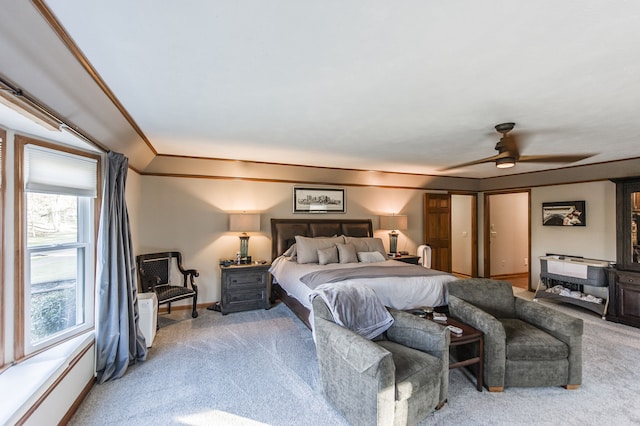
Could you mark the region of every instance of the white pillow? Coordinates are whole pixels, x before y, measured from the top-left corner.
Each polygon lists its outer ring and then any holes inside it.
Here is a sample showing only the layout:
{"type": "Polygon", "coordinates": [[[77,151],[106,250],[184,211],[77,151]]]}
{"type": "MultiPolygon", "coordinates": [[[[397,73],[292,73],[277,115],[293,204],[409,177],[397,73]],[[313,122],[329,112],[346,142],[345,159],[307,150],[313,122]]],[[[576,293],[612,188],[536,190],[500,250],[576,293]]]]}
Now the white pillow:
{"type": "Polygon", "coordinates": [[[318,254],[319,262],[320,265],[325,265],[331,263],[338,263],[339,261],[338,252],[338,248],[335,246],[317,250],[318,254]]]}
{"type": "Polygon", "coordinates": [[[300,236],[296,236],[297,256],[297,263],[319,263],[318,250],[336,246],[339,243],[344,243],[344,239],[342,236],[338,237],[323,237],[313,238],[300,236]]]}
{"type": "Polygon", "coordinates": [[[377,251],[372,251],[374,252],[357,252],[357,256],[360,262],[364,263],[368,263],[381,262],[386,260],[386,257],[377,251]]]}

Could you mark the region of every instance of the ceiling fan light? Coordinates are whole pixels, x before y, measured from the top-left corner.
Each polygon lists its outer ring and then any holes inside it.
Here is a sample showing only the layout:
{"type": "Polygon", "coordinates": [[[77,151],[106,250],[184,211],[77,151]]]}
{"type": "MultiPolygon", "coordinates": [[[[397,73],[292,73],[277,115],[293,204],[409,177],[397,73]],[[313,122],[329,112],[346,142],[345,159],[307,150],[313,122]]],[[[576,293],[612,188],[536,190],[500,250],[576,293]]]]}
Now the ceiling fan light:
{"type": "Polygon", "coordinates": [[[515,166],[515,159],[512,157],[504,157],[496,160],[496,167],[502,169],[510,168],[515,166]]]}

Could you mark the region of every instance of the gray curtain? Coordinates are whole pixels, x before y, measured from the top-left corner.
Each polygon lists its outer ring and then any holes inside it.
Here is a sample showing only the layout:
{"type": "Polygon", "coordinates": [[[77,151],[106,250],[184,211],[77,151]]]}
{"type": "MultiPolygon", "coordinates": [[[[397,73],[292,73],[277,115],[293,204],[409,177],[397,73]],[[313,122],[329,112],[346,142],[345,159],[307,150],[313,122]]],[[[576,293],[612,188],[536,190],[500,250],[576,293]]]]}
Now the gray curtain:
{"type": "Polygon", "coordinates": [[[125,198],[125,186],[128,169],[128,159],[122,154],[109,152],[102,206],[97,254],[96,347],[96,367],[98,383],[122,377],[130,364],[146,359],[147,351],[144,337],[138,325],[139,317],[137,294],[137,281],[127,208],[125,198]]]}

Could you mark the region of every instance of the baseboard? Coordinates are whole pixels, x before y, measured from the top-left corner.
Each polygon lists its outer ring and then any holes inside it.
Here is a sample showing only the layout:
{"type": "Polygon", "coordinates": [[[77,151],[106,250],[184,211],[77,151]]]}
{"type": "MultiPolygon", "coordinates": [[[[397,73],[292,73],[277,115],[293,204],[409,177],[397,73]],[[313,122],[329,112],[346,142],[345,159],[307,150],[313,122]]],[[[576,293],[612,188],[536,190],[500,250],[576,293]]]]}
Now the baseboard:
{"type": "Polygon", "coordinates": [[[522,272],[524,273],[505,274],[501,275],[493,275],[492,274],[491,279],[500,280],[506,280],[514,278],[525,278],[529,277],[527,272],[522,272]]]}

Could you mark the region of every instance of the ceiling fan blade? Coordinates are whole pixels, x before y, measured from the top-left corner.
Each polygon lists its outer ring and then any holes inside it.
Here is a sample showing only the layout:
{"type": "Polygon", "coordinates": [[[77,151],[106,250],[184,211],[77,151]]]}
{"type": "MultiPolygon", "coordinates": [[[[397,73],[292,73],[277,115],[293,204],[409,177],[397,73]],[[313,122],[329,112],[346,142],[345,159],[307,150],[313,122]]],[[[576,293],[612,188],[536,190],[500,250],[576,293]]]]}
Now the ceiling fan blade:
{"type": "Polygon", "coordinates": [[[501,140],[501,142],[508,153],[514,158],[518,159],[520,155],[519,152],[520,152],[519,147],[519,143],[515,136],[511,134],[506,134],[501,140]]]}
{"type": "Polygon", "coordinates": [[[518,162],[543,163],[571,163],[576,162],[593,156],[597,154],[573,154],[571,155],[528,155],[520,156],[518,162]]]}
{"type": "Polygon", "coordinates": [[[459,164],[441,169],[438,170],[441,171],[446,171],[465,167],[479,164],[493,162],[497,160],[499,158],[501,158],[505,156],[504,154],[498,154],[493,156],[469,162],[459,164]]]}

